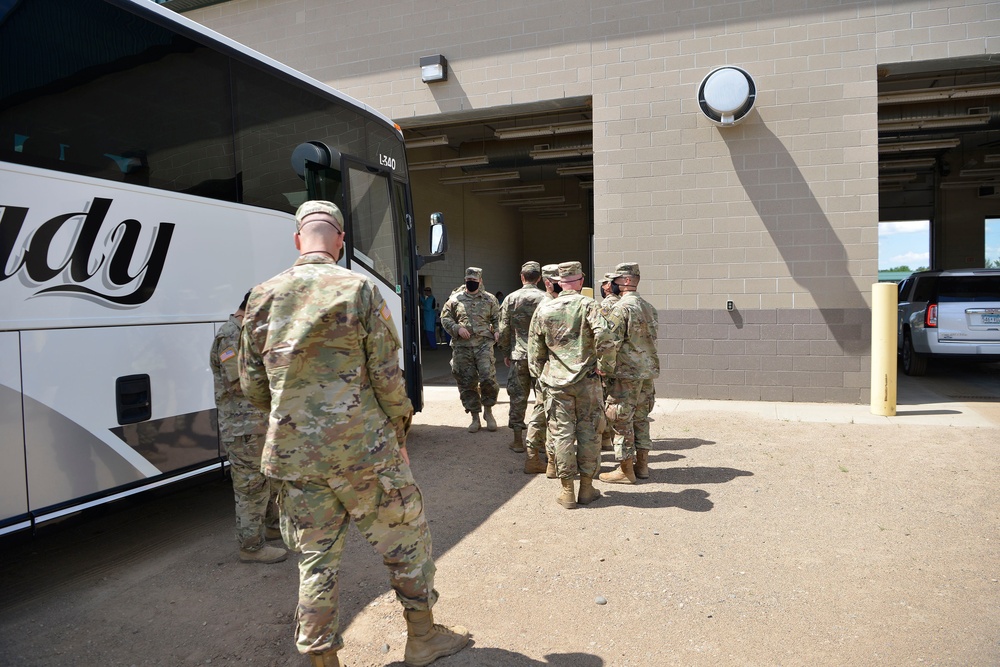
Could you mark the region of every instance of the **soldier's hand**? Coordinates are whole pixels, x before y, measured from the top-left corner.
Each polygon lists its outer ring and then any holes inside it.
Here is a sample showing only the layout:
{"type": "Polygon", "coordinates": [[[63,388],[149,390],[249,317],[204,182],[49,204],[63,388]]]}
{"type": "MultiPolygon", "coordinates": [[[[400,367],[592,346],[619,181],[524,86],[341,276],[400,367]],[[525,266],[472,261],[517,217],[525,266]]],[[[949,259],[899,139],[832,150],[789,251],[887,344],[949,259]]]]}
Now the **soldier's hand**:
{"type": "Polygon", "coordinates": [[[504,360],[505,365],[508,369],[510,367],[511,363],[511,361],[509,357],[505,357],[504,360]]]}
{"type": "Polygon", "coordinates": [[[458,332],[459,337],[463,339],[469,339],[471,336],[470,332],[464,327],[459,327],[458,332]]]}
{"type": "Polygon", "coordinates": [[[495,342],[498,342],[499,340],[499,332],[494,332],[494,336],[495,342]]]}
{"type": "Polygon", "coordinates": [[[406,463],[408,466],[410,463],[408,453],[406,448],[405,445],[401,447],[400,448],[400,454],[403,459],[406,463]]]}

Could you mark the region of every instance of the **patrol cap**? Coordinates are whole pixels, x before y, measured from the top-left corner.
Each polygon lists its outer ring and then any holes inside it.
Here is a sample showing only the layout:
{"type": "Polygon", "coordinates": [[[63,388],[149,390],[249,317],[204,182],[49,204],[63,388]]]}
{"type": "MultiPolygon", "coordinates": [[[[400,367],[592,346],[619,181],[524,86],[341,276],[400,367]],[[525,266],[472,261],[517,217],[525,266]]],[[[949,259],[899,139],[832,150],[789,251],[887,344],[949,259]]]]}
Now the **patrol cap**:
{"type": "Polygon", "coordinates": [[[561,262],[558,266],[558,271],[560,280],[574,279],[578,277],[582,276],[582,264],[578,261],[561,262]]]}
{"type": "Polygon", "coordinates": [[[600,282],[603,284],[609,283],[615,279],[619,275],[616,273],[606,273],[603,278],[600,282]]]}
{"type": "Polygon", "coordinates": [[[639,264],[626,262],[616,265],[615,270],[615,277],[632,277],[639,278],[640,276],[639,264]]]}
{"type": "Polygon", "coordinates": [[[539,263],[535,261],[528,261],[521,265],[521,273],[524,274],[532,272],[538,272],[542,270],[539,263]]]}
{"type": "Polygon", "coordinates": [[[470,280],[481,281],[482,275],[482,269],[478,267],[467,267],[465,274],[465,279],[470,280]]]}
{"type": "Polygon", "coordinates": [[[544,278],[551,280],[557,279],[559,274],[557,264],[549,264],[541,267],[541,271],[544,278]]]}
{"type": "Polygon", "coordinates": [[[344,221],[342,213],[336,205],[331,202],[322,200],[310,200],[299,206],[295,214],[296,224],[296,231],[300,231],[305,218],[310,215],[317,213],[325,213],[331,216],[335,220],[338,231],[343,232],[344,226],[344,221]]]}

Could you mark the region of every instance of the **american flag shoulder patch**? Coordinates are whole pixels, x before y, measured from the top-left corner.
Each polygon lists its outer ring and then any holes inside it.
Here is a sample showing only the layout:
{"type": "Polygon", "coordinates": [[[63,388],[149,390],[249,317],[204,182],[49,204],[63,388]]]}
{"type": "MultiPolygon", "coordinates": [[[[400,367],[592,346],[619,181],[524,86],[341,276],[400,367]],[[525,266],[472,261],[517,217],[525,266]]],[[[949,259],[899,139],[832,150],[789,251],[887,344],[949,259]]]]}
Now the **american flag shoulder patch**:
{"type": "Polygon", "coordinates": [[[388,307],[386,303],[383,303],[380,309],[380,316],[387,322],[391,322],[391,314],[388,307]]]}
{"type": "Polygon", "coordinates": [[[227,347],[220,352],[219,357],[220,362],[224,363],[229,360],[236,356],[235,350],[231,347],[227,347]]]}

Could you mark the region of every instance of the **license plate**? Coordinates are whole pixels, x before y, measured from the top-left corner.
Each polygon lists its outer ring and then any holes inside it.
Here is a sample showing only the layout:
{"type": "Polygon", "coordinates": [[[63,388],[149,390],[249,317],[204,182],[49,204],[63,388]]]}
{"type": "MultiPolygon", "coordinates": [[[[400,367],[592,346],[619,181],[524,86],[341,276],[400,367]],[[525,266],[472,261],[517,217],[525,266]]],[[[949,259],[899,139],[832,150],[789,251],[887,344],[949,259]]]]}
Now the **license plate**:
{"type": "Polygon", "coordinates": [[[981,316],[982,320],[982,324],[1000,324],[1000,314],[984,314],[981,316]]]}

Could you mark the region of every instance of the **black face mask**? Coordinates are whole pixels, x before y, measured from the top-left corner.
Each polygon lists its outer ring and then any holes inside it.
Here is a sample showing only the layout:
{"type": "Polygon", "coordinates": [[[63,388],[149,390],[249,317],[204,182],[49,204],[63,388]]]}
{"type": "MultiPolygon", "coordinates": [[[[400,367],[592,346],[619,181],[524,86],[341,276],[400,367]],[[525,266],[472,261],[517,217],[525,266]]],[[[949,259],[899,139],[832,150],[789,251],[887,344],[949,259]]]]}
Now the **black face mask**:
{"type": "Polygon", "coordinates": [[[611,294],[616,295],[620,295],[621,293],[620,285],[617,284],[613,282],[610,284],[611,294]]]}
{"type": "Polygon", "coordinates": [[[475,281],[467,280],[465,283],[466,289],[470,292],[475,292],[479,287],[479,282],[475,281]]]}
{"type": "Polygon", "coordinates": [[[561,285],[557,282],[553,282],[552,285],[552,292],[555,294],[559,294],[563,289],[561,285]]]}

